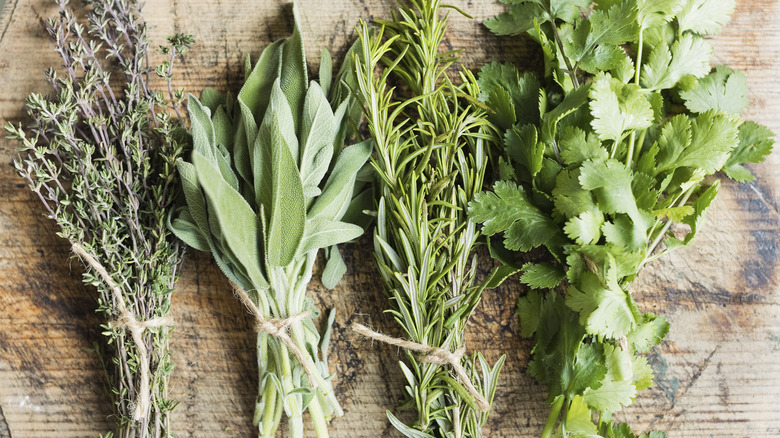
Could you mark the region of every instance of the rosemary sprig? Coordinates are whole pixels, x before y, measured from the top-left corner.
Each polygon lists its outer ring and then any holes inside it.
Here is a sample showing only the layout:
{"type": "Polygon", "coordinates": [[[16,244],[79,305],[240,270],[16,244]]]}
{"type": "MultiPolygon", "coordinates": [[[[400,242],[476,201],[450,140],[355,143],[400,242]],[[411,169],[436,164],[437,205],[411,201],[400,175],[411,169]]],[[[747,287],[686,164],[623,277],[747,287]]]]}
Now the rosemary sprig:
{"type": "Polygon", "coordinates": [[[65,74],[49,68],[45,77],[53,89],[53,95],[31,94],[27,100],[27,109],[34,122],[27,130],[20,126],[5,126],[11,137],[23,142],[22,155],[13,163],[60,228],[59,236],[68,240],[86,266],[82,281],[98,288],[98,309],[109,321],[101,327],[114,351],[111,387],[119,437],[170,437],[169,412],[177,404],[168,398],[168,380],[173,367],[169,350],[171,294],[179,272],[183,249],[166,229],[166,216],[177,191],[173,164],[187,142],[181,120],[168,112],[177,112],[182,93],[171,88],[172,62],[187,50],[193,39],[185,34],[168,38],[170,45],[162,50],[170,58],[158,72],[170,86],[168,99],[150,88],[149,43],[139,5],[131,0],[88,0],[87,26],[81,25],[64,0],[59,0],[60,16],[46,21],[44,26],[62,59],[65,74]]]}
{"type": "Polygon", "coordinates": [[[394,12],[392,21],[377,21],[382,27],[374,32],[363,22],[358,28],[363,53],[353,58],[357,82],[356,93],[364,105],[370,134],[376,153],[371,162],[378,176],[377,199],[377,224],[374,232],[375,256],[390,298],[391,312],[414,347],[407,348],[408,364],[400,363],[408,384],[406,388],[408,401],[402,408],[415,408],[418,418],[411,426],[404,424],[388,411],[387,415],[395,427],[408,437],[476,437],[487,418],[503,357],[491,368],[479,352],[463,356],[465,326],[486,285],[476,281],[477,258],[473,251],[480,236],[474,224],[466,215],[466,205],[482,187],[486,166],[486,144],[494,139],[494,133],[483,109],[474,103],[479,92],[474,77],[465,68],[459,72],[462,85],[455,85],[445,72],[458,59],[453,52],[443,54],[438,51],[447,28],[447,17],[439,18],[439,0],[410,0],[410,7],[394,12]],[[468,383],[452,377],[453,367],[428,356],[439,351],[458,353],[476,391],[468,392],[468,383]],[[409,93],[401,93],[390,86],[392,74],[409,93]]]}
{"type": "Polygon", "coordinates": [[[304,48],[295,8],[296,23],[291,37],[269,45],[251,70],[247,61],[247,77],[237,99],[206,89],[200,99],[189,97],[194,147],[191,157],[177,162],[187,203],[170,223],[174,232],[195,249],[210,251],[241,299],[256,318],[259,387],[254,422],[261,437],[275,436],[284,412],[292,438],[303,438],[303,413],[308,409],[317,437],[328,437],[327,421],[343,412],[333,392],[327,358],[328,332],[334,316],[331,311],[326,332],[321,336],[314,322],[319,313],[306,293],[319,248],[329,248],[332,261],[341,262],[334,245],[358,238],[364,231],[349,217],[357,174],[367,161],[372,147],[366,142],[344,148],[345,125],[351,102],[331,95],[335,111],[328,100],[328,84],[331,77],[329,55],[324,51],[320,74],[321,85],[308,79],[304,48]]]}

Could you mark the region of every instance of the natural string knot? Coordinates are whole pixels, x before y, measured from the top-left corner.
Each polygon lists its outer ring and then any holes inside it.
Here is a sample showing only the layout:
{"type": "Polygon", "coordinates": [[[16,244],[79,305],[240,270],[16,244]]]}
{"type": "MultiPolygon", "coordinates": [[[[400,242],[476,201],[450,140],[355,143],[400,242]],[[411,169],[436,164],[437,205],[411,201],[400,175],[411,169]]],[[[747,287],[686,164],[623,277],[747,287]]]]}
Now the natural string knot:
{"type": "Polygon", "coordinates": [[[465,369],[461,364],[461,360],[466,351],[465,346],[462,346],[453,352],[442,348],[428,346],[404,339],[394,338],[372,330],[361,324],[354,323],[351,328],[356,332],[366,337],[391,345],[408,349],[420,353],[419,358],[420,362],[442,365],[450,365],[455,373],[459,377],[466,389],[474,398],[476,403],[482,412],[487,412],[491,407],[483,395],[479,393],[471,381],[465,369]]]}
{"type": "Polygon", "coordinates": [[[257,306],[246,291],[233,283],[233,287],[240,300],[249,310],[255,318],[255,330],[258,332],[265,332],[279,339],[302,366],[308,378],[311,389],[318,387],[315,375],[320,373],[312,361],[307,359],[289,335],[288,331],[291,326],[299,324],[311,315],[311,311],[307,310],[283,319],[265,319],[257,306]]]}
{"type": "Polygon", "coordinates": [[[97,272],[109,287],[116,303],[116,309],[119,316],[111,324],[130,333],[138,353],[140,368],[140,387],[137,393],[138,399],[133,415],[133,419],[138,422],[142,421],[150,406],[149,367],[149,353],[143,338],[144,331],[151,328],[173,326],[173,319],[169,316],[161,317],[140,322],[126,307],[121,289],[113,280],[105,268],[78,243],[72,241],[72,250],[97,272]]]}

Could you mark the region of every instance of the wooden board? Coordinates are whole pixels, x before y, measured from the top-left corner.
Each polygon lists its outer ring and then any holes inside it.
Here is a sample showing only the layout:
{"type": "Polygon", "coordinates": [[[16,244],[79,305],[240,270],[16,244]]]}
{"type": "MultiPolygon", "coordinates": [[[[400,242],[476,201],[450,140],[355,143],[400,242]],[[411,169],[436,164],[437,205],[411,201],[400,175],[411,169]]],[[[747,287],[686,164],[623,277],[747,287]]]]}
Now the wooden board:
{"type": "MultiPolygon", "coordinates": [[[[668,317],[673,328],[665,343],[649,356],[658,378],[653,389],[643,392],[636,404],[619,415],[641,431],[652,427],[667,431],[670,437],[780,437],[780,283],[778,267],[780,154],[776,153],[764,164],[751,167],[759,177],[754,184],[725,183],[695,246],[647,266],[632,289],[643,307],[668,317]]],[[[2,138],[0,148],[0,437],[86,437],[110,430],[111,406],[103,396],[99,361],[88,349],[101,339],[93,289],[81,286],[79,264],[68,261],[68,249],[36,201],[9,164],[18,145],[2,138]]],[[[257,382],[250,317],[232,297],[226,281],[207,256],[190,251],[174,301],[173,315],[178,324],[172,342],[177,367],[172,380],[173,397],[181,402],[172,416],[179,437],[253,437],[251,419],[257,382]]],[[[396,408],[401,397],[402,376],[396,363],[401,357],[397,349],[360,340],[346,328],[353,321],[367,322],[391,335],[400,333],[383,311],[386,302],[366,238],[344,251],[350,273],[335,291],[327,292],[316,281],[309,289],[322,308],[336,308],[338,314],[333,337],[331,367],[339,373],[335,388],[347,414],[331,426],[333,437],[399,436],[385,419],[384,410],[396,408]]],[[[291,24],[282,1],[222,0],[150,0],[145,10],[154,41],[179,30],[193,33],[198,40],[177,77],[177,83],[194,93],[206,86],[235,90],[240,86],[243,57],[288,34],[291,24]]],[[[468,332],[469,346],[481,348],[490,362],[508,354],[486,437],[537,437],[547,414],[545,389],[524,374],[530,344],[519,337],[513,304],[524,290],[513,280],[498,290],[486,294],[468,332]]],[[[769,0],[740,0],[736,14],[724,33],[713,39],[717,61],[745,71],[752,91],[747,117],[780,130],[780,2],[769,0]]],[[[0,121],[23,121],[22,102],[30,92],[44,89],[43,68],[60,63],[43,35],[39,20],[53,15],[56,9],[50,0],[0,0],[4,7],[0,16],[0,121]]],[[[316,61],[320,45],[343,55],[358,18],[388,17],[393,0],[300,1],[308,58],[316,61]]],[[[447,44],[466,49],[464,63],[473,67],[498,59],[529,65],[536,54],[525,42],[491,36],[478,22],[453,16],[447,44]]],[[[502,9],[491,0],[460,2],[455,2],[481,21],[502,9]]]]}

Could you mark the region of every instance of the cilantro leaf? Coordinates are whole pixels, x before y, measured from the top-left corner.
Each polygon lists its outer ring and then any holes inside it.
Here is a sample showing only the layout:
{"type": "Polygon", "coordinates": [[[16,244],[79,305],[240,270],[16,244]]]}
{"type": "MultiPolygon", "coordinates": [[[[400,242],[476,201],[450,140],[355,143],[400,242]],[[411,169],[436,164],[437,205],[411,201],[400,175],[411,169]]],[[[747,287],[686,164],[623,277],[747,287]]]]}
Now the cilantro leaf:
{"type": "Polygon", "coordinates": [[[686,0],[637,0],[637,9],[638,21],[641,28],[646,29],[652,27],[661,25],[672,20],[683,8],[686,0]]]}
{"type": "Polygon", "coordinates": [[[772,152],[774,141],[774,133],[764,126],[751,122],[746,122],[740,126],[738,135],[739,141],[738,145],[732,152],[723,169],[726,174],[731,178],[740,182],[752,181],[755,177],[745,168],[741,164],[749,162],[754,163],[763,162],[768,154],[772,152]]]}
{"type": "Polygon", "coordinates": [[[725,164],[737,142],[739,120],[734,117],[721,112],[710,110],[691,120],[687,115],[678,115],[673,118],[663,127],[658,142],[659,149],[657,171],[661,172],[682,167],[700,168],[709,174],[720,170],[725,164]]]}
{"type": "Polygon", "coordinates": [[[600,211],[586,210],[586,211],[568,221],[564,227],[564,231],[569,238],[581,245],[585,245],[595,243],[601,238],[601,228],[604,223],[604,216],[600,211]]]}
{"type": "Polygon", "coordinates": [[[566,300],[566,304],[573,310],[580,313],[580,323],[584,325],[589,334],[600,335],[615,339],[626,335],[635,328],[636,323],[629,300],[631,299],[629,295],[617,285],[613,267],[612,280],[607,284],[603,284],[597,275],[590,272],[583,272],[578,285],[570,284],[566,300]]]}
{"type": "Polygon", "coordinates": [[[625,1],[614,5],[607,10],[596,10],[591,13],[588,20],[579,24],[576,31],[580,34],[587,32],[584,42],[567,55],[578,62],[598,46],[603,44],[620,45],[633,40],[638,33],[637,14],[636,6],[631,2],[625,1]]]}
{"type": "Polygon", "coordinates": [[[648,227],[647,215],[639,210],[632,190],[633,172],[621,163],[613,159],[605,160],[590,160],[583,163],[579,180],[582,187],[587,190],[592,190],[596,195],[601,210],[607,213],[625,213],[631,218],[636,226],[644,230],[648,227]]]}
{"type": "Polygon", "coordinates": [[[593,117],[592,126],[602,140],[612,140],[618,143],[622,140],[626,131],[648,128],[652,123],[654,116],[650,103],[640,88],[634,84],[624,84],[605,73],[600,73],[596,77],[590,91],[590,106],[593,117]]]}
{"type": "Polygon", "coordinates": [[[691,88],[680,92],[680,97],[684,100],[686,108],[695,113],[702,113],[712,109],[719,110],[731,114],[741,114],[749,103],[747,82],[745,76],[740,72],[732,70],[725,66],[718,66],[716,70],[700,80],[691,88]]]}
{"type": "Polygon", "coordinates": [[[647,62],[644,67],[641,81],[644,87],[651,90],[658,90],[671,88],[678,83],[682,77],[689,74],[698,77],[702,77],[710,71],[710,59],[712,55],[712,46],[703,38],[689,34],[685,34],[673,43],[670,50],[669,45],[663,44],[657,45],[651,52],[647,62]]]}
{"type": "Polygon", "coordinates": [[[680,32],[691,31],[698,34],[705,35],[711,35],[720,32],[721,28],[730,20],[730,16],[734,12],[736,5],[736,0],[687,0],[682,10],[678,13],[677,17],[680,32]]]}
{"type": "Polygon", "coordinates": [[[524,189],[512,182],[500,181],[494,185],[493,192],[477,193],[469,204],[469,215],[477,222],[483,223],[483,233],[488,236],[501,232],[505,232],[504,246],[510,250],[528,251],[543,244],[557,253],[562,242],[561,231],[546,214],[530,202],[524,189]]]}
{"type": "Polygon", "coordinates": [[[542,6],[536,2],[520,2],[511,6],[509,11],[503,13],[495,17],[484,21],[485,26],[497,35],[506,35],[510,36],[522,34],[534,28],[534,19],[537,18],[541,22],[545,21],[542,6]]]}
{"type": "Polygon", "coordinates": [[[577,395],[571,399],[570,405],[565,418],[565,428],[568,433],[575,437],[588,436],[598,436],[596,426],[593,422],[591,412],[581,396],[577,395]]]}
{"type": "Polygon", "coordinates": [[[527,263],[522,268],[523,273],[520,279],[521,282],[534,289],[550,289],[556,287],[565,279],[566,275],[560,267],[549,263],[527,263]]]}

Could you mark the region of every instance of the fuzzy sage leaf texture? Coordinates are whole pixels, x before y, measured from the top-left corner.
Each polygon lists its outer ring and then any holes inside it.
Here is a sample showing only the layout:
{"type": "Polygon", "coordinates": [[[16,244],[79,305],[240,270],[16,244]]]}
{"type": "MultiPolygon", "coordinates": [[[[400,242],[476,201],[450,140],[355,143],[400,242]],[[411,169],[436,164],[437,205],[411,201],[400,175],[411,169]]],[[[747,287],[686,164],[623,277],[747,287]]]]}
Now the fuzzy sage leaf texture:
{"type": "MultiPolygon", "coordinates": [[[[506,130],[498,181],[491,192],[477,194],[469,206],[470,217],[483,224],[482,233],[493,237],[494,254],[545,247],[550,257],[545,262],[524,264],[520,280],[533,290],[519,300],[517,308],[524,336],[535,338],[529,374],[547,386],[551,411],[541,437],[636,437],[628,425],[612,423],[610,416],[635,400],[638,392],[652,385],[653,374],[643,354],[662,341],[670,326],[662,317],[641,311],[628,288],[644,265],[672,250],[690,245],[721,185],[711,176],[720,170],[740,182],[754,178],[742,164],[761,162],[772,149],[773,135],[768,129],[739,117],[747,105],[745,77],[724,66],[711,69],[712,48],[704,37],[718,32],[735,8],[732,0],[620,0],[603,2],[530,0],[513,2],[508,11],[484,23],[498,35],[528,34],[542,48],[545,64],[543,79],[501,63],[483,67],[479,76],[480,98],[494,110],[489,119],[506,130]]],[[[658,431],[641,437],[665,436],[658,431]]]]}
{"type": "MultiPolygon", "coordinates": [[[[346,216],[360,191],[355,190],[357,177],[372,152],[368,141],[344,147],[343,127],[353,100],[336,94],[329,100],[329,91],[308,78],[297,9],[293,8],[295,24],[292,36],[269,45],[249,73],[237,97],[205,89],[200,98],[190,95],[188,104],[194,148],[190,157],[177,161],[186,202],[170,217],[170,226],[176,235],[196,249],[209,251],[256,319],[259,386],[254,420],[260,437],[274,437],[285,413],[291,438],[303,437],[303,412],[308,411],[317,437],[328,437],[327,421],[344,413],[334,395],[326,356],[328,336],[321,336],[313,321],[319,313],[305,293],[320,248],[332,262],[325,268],[328,284],[333,286],[346,271],[336,245],[358,238],[364,229],[346,216]]],[[[332,77],[327,63],[322,64],[320,73],[325,79],[332,77]]]]}
{"type": "Polygon", "coordinates": [[[406,437],[479,437],[489,414],[504,356],[491,366],[478,351],[467,355],[463,331],[488,282],[496,286],[505,276],[493,275],[482,284],[476,278],[477,258],[474,252],[479,236],[475,223],[466,216],[466,205],[482,188],[487,162],[486,148],[496,137],[483,106],[477,103],[478,88],[475,79],[467,69],[458,70],[461,85],[456,85],[447,75],[448,68],[457,61],[456,52],[442,53],[438,51],[447,29],[447,18],[440,16],[440,1],[415,0],[393,14],[393,20],[377,20],[379,27],[372,30],[365,22],[358,25],[359,49],[348,61],[354,68],[354,89],[364,109],[368,123],[369,141],[375,152],[371,162],[377,181],[375,206],[377,218],[374,233],[374,254],[389,300],[389,311],[398,323],[403,339],[390,337],[356,324],[354,330],[378,341],[404,347],[407,358],[399,364],[406,379],[406,402],[402,408],[414,410],[415,420],[407,424],[388,410],[390,423],[406,437]],[[392,88],[391,80],[403,85],[397,89],[392,88]]]}
{"type": "Polygon", "coordinates": [[[86,21],[75,15],[64,0],[59,2],[59,16],[46,20],[44,26],[65,67],[63,73],[51,68],[45,74],[52,88],[50,96],[36,93],[27,98],[27,110],[34,123],[27,129],[9,124],[5,130],[22,143],[21,154],[13,164],[43,204],[48,216],[60,227],[59,235],[70,242],[74,254],[85,264],[83,283],[98,288],[98,310],[107,320],[101,326],[108,346],[99,348],[106,368],[115,412],[117,437],[169,437],[173,431],[168,417],[176,402],[168,398],[169,381],[173,366],[169,342],[173,322],[170,316],[171,297],[179,272],[184,248],[166,228],[166,219],[178,192],[174,164],[189,142],[179,115],[182,91],[171,88],[173,62],[188,49],[193,37],[176,34],[159,50],[167,58],[155,71],[170,86],[168,96],[150,89],[149,77],[156,69],[147,67],[150,56],[147,29],[139,4],[133,0],[87,1],[86,21]]]}

